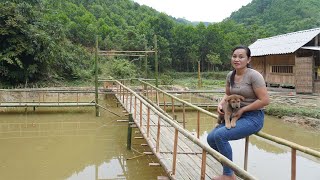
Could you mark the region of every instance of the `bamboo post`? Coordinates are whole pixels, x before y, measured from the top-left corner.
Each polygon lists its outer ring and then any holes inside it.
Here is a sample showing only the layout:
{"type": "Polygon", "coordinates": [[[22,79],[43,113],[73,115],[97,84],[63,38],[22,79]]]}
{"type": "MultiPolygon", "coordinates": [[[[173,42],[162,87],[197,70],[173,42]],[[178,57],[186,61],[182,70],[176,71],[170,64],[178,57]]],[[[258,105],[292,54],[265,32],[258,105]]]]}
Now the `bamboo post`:
{"type": "Polygon", "coordinates": [[[127,109],[129,104],[128,103],[129,98],[128,100],[128,92],[130,91],[126,90],[125,95],[125,106],[127,109]]]}
{"type": "MultiPolygon", "coordinates": [[[[148,71],[148,67],[147,54],[148,56],[147,52],[146,52],[145,53],[145,54],[144,58],[145,56],[144,61],[145,72],[144,76],[147,80],[148,77],[148,74],[147,69],[148,71]]],[[[148,40],[144,39],[145,51],[146,51],[147,51],[147,41],[148,40]]]]}
{"type": "Polygon", "coordinates": [[[200,128],[200,112],[198,109],[197,114],[197,137],[199,140],[200,128]]]}
{"type": "Polygon", "coordinates": [[[291,157],[291,180],[296,180],[296,149],[292,148],[291,157]]]}
{"type": "Polygon", "coordinates": [[[142,101],[140,99],[140,128],[142,128],[142,101]]]}
{"type": "Polygon", "coordinates": [[[172,171],[172,175],[175,175],[176,171],[176,166],[177,152],[178,136],[178,132],[179,132],[176,128],[175,131],[174,142],[173,157],[172,171]]]}
{"type": "Polygon", "coordinates": [[[147,138],[149,138],[150,130],[150,109],[148,106],[147,111],[147,138]]]}
{"type": "Polygon", "coordinates": [[[77,91],[77,106],[79,102],[79,93],[77,91]]]}
{"type": "Polygon", "coordinates": [[[21,105],[22,100],[20,95],[19,100],[19,105],[21,105]]]}
{"type": "Polygon", "coordinates": [[[201,180],[204,180],[205,178],[206,173],[205,175],[206,169],[206,153],[207,153],[203,148],[202,152],[202,156],[201,171],[201,180]]]}
{"type": "Polygon", "coordinates": [[[200,66],[200,61],[198,61],[198,89],[202,88],[201,87],[201,78],[200,71],[201,73],[200,66]]]}
{"type": "Polygon", "coordinates": [[[158,107],[160,105],[159,98],[159,91],[156,90],[156,101],[158,107]]]}
{"type": "Polygon", "coordinates": [[[130,112],[129,117],[128,127],[127,140],[127,149],[130,150],[131,150],[131,141],[132,137],[131,139],[132,135],[132,127],[131,126],[133,122],[132,114],[130,112]]]}
{"type": "Polygon", "coordinates": [[[153,103],[153,88],[151,86],[150,95],[150,99],[153,103]]]}
{"type": "Polygon", "coordinates": [[[148,98],[149,94],[148,86],[146,84],[146,98],[148,98]]]}
{"type": "Polygon", "coordinates": [[[134,118],[136,121],[136,114],[137,116],[136,112],[137,114],[136,108],[137,110],[137,98],[135,95],[134,104],[134,118]]]}
{"type": "Polygon", "coordinates": [[[124,99],[125,94],[125,90],[126,89],[122,88],[122,101],[124,105],[124,101],[125,97],[124,99]]]}
{"type": "Polygon", "coordinates": [[[95,52],[94,64],[95,74],[95,103],[96,117],[99,117],[100,115],[98,103],[98,64],[97,66],[98,62],[98,36],[96,36],[96,40],[95,45],[96,45],[95,52]]]}
{"type": "MultiPolygon", "coordinates": [[[[132,94],[130,94],[130,114],[132,112],[132,94]]],[[[129,93],[129,92],[128,92],[129,93]]],[[[129,94],[128,94],[129,95],[129,94]]]]}
{"type": "Polygon", "coordinates": [[[158,116],[158,123],[157,132],[156,147],[156,152],[159,153],[159,152],[160,146],[159,148],[160,144],[160,132],[161,128],[160,123],[160,116],[158,116]]]}
{"type": "Polygon", "coordinates": [[[183,104],[183,127],[185,130],[185,122],[186,124],[185,119],[186,121],[185,112],[185,103],[181,103],[183,104]]]}
{"type": "Polygon", "coordinates": [[[60,102],[60,93],[58,91],[58,106],[60,102]]]}
{"type": "Polygon", "coordinates": [[[166,110],[166,106],[165,93],[163,93],[163,108],[165,112],[166,110]]]}
{"type": "Polygon", "coordinates": [[[174,115],[175,113],[174,114],[175,109],[174,104],[174,100],[175,99],[171,98],[171,104],[172,102],[171,106],[172,112],[172,116],[174,119],[174,115]]]}
{"type": "Polygon", "coordinates": [[[158,54],[157,39],[157,35],[154,35],[154,44],[155,50],[154,48],[155,53],[154,51],[155,55],[155,75],[156,83],[156,87],[158,87],[158,69],[159,71],[158,64],[158,54]]]}
{"type": "Polygon", "coordinates": [[[245,150],[244,165],[244,170],[246,170],[247,172],[248,158],[248,152],[249,140],[249,136],[248,136],[246,137],[245,138],[245,150]]]}

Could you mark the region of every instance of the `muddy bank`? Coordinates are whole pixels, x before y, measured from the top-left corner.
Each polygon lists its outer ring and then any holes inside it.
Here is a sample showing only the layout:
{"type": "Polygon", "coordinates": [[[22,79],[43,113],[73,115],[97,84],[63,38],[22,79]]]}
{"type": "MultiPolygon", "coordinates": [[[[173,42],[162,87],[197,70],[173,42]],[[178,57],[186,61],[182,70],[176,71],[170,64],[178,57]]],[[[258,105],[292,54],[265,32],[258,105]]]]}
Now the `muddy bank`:
{"type": "Polygon", "coordinates": [[[281,119],[286,122],[291,123],[297,124],[297,125],[309,128],[311,128],[315,129],[320,130],[320,119],[313,118],[300,116],[288,117],[290,116],[283,116],[281,119]]]}

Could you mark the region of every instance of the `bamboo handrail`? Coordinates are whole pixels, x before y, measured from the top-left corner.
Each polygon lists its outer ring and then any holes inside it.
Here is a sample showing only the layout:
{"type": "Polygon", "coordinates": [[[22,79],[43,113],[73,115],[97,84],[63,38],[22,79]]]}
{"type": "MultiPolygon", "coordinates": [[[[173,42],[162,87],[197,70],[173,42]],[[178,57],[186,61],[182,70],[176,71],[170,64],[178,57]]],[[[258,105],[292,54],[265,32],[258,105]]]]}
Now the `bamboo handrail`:
{"type": "Polygon", "coordinates": [[[320,158],[320,152],[304,146],[300,145],[284,139],[265,133],[261,131],[257,133],[256,134],[256,135],[269,140],[277,143],[283,145],[290,147],[305,153],[316,157],[320,158]]]}
{"type": "Polygon", "coordinates": [[[185,104],[195,109],[212,117],[218,118],[218,116],[217,115],[210,112],[201,108],[190,103],[186,101],[180,99],[160,89],[156,87],[147,82],[141,81],[143,80],[138,79],[138,81],[149,86],[153,86],[153,88],[154,88],[164,94],[172,98],[177,101],[185,104]]]}
{"type": "MultiPolygon", "coordinates": [[[[258,179],[242,169],[234,163],[210,147],[206,144],[202,142],[188,131],[182,128],[180,124],[174,121],[158,111],[156,108],[151,105],[131,89],[123,85],[118,81],[116,81],[118,84],[128,91],[132,93],[132,95],[137,97],[140,101],[143,104],[155,113],[161,118],[173,127],[187,138],[214,157],[216,159],[220,162],[227,165],[232,169],[234,170],[236,174],[242,178],[247,179],[258,179]]],[[[156,156],[160,159],[160,155],[155,152],[154,152],[156,156]]],[[[203,109],[199,108],[199,111],[204,111],[203,109]]],[[[151,151],[154,151],[153,147],[151,151]]],[[[142,122],[140,118],[140,123],[142,122]]]]}
{"type": "MultiPolygon", "coordinates": [[[[298,144],[292,142],[275,136],[270,135],[261,131],[259,131],[259,132],[254,135],[256,135],[261,137],[275,142],[295,149],[310,155],[320,158],[320,152],[298,144]]],[[[196,106],[190,103],[180,99],[158,88],[157,88],[149,83],[139,80],[142,83],[151,86],[157,90],[176,100],[189,106],[209,116],[217,118],[218,116],[210,112],[196,106]]]]}

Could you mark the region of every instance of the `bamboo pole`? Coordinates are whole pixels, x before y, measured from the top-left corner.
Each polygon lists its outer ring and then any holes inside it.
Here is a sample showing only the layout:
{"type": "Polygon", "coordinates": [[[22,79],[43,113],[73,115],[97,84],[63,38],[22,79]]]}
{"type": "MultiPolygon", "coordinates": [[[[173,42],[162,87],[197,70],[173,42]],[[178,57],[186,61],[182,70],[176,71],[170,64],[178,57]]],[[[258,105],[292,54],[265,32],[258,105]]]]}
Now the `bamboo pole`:
{"type": "Polygon", "coordinates": [[[158,87],[158,69],[159,71],[158,64],[158,52],[157,39],[157,35],[154,35],[154,43],[155,51],[154,49],[155,57],[155,75],[156,83],[156,87],[158,87]]]}
{"type": "Polygon", "coordinates": [[[98,62],[98,36],[96,36],[96,41],[95,56],[94,61],[95,77],[95,99],[96,107],[95,105],[96,115],[97,117],[100,116],[99,108],[97,104],[99,103],[98,100],[98,64],[97,66],[98,62]]]}
{"type": "Polygon", "coordinates": [[[185,104],[183,102],[183,128],[185,129],[186,118],[185,115],[185,104]]]}
{"type": "Polygon", "coordinates": [[[292,150],[291,155],[291,180],[296,180],[296,151],[293,147],[291,150],[292,150]]]}
{"type": "Polygon", "coordinates": [[[200,89],[202,85],[201,84],[201,74],[200,65],[200,61],[198,61],[198,88],[200,89]]]}
{"type": "Polygon", "coordinates": [[[197,138],[201,137],[200,136],[200,111],[197,111],[197,138]]]}
{"type": "Polygon", "coordinates": [[[166,106],[165,93],[163,93],[163,108],[165,112],[166,110],[166,106]]]}
{"type": "Polygon", "coordinates": [[[132,129],[131,125],[133,122],[132,114],[130,112],[129,117],[128,127],[127,138],[127,149],[130,150],[131,150],[131,145],[132,133],[132,129]]]}
{"type": "Polygon", "coordinates": [[[148,106],[147,111],[147,138],[149,138],[150,132],[150,109],[148,106]]]}
{"type": "Polygon", "coordinates": [[[179,133],[178,129],[175,129],[174,143],[173,156],[172,172],[172,175],[175,175],[176,171],[176,165],[177,153],[178,137],[178,131],[179,133]]]}
{"type": "Polygon", "coordinates": [[[256,135],[266,139],[270,140],[279,144],[286,145],[284,146],[290,147],[305,153],[316,157],[319,158],[320,158],[320,152],[307,147],[303,146],[300,145],[289,141],[284,139],[279,138],[275,136],[270,135],[261,131],[257,133],[256,134],[256,135]]]}
{"type": "Polygon", "coordinates": [[[201,180],[204,180],[205,179],[206,165],[206,152],[203,148],[202,154],[202,158],[201,169],[201,180]]]}
{"type": "Polygon", "coordinates": [[[245,150],[244,165],[244,170],[246,170],[247,172],[248,158],[248,153],[249,141],[249,137],[248,135],[245,139],[245,150]]]}
{"type": "Polygon", "coordinates": [[[140,126],[142,129],[142,102],[140,98],[140,126]]]}
{"type": "Polygon", "coordinates": [[[130,114],[132,111],[132,95],[130,95],[130,114]]]}
{"type": "Polygon", "coordinates": [[[159,91],[156,91],[156,102],[159,107],[160,102],[159,101],[159,91]]]}
{"type": "Polygon", "coordinates": [[[136,108],[137,110],[137,98],[135,95],[134,104],[134,118],[136,121],[136,116],[137,114],[136,115],[137,111],[136,108]]]}
{"type": "MultiPolygon", "coordinates": [[[[144,58],[145,56],[144,61],[144,69],[145,67],[144,72],[145,70],[144,74],[145,72],[144,76],[147,80],[148,76],[148,71],[147,73],[148,68],[147,53],[145,53],[144,58]]],[[[144,40],[145,52],[147,49],[147,41],[145,38],[144,40]]]]}
{"type": "Polygon", "coordinates": [[[171,104],[172,116],[174,119],[175,112],[174,99],[175,98],[171,98],[171,104]]]}
{"type": "Polygon", "coordinates": [[[156,147],[156,152],[159,153],[160,145],[160,135],[161,127],[160,120],[160,116],[158,116],[158,123],[157,132],[156,147]]]}

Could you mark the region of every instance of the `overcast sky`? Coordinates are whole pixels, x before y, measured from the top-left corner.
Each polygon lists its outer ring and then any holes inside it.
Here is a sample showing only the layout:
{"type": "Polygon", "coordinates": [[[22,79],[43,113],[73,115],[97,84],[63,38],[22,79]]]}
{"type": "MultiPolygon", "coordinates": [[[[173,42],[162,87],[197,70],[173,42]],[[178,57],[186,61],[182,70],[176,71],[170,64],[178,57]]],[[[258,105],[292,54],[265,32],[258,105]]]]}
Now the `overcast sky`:
{"type": "Polygon", "coordinates": [[[151,7],[155,9],[160,12],[163,12],[171,16],[178,18],[184,18],[190,21],[218,22],[220,22],[224,19],[230,16],[232,12],[239,10],[243,6],[248,4],[253,0],[133,0],[141,5],[143,4],[151,7]]]}

